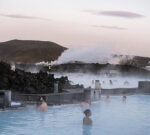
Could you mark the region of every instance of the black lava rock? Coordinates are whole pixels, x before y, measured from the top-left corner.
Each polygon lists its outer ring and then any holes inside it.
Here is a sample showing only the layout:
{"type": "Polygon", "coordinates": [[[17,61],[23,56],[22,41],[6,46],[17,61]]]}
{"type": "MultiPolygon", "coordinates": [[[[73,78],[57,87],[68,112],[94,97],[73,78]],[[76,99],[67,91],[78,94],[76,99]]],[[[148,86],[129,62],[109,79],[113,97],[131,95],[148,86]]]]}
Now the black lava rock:
{"type": "Polygon", "coordinates": [[[59,92],[62,92],[62,90],[64,87],[66,82],[68,82],[68,78],[67,77],[63,77],[55,79],[53,74],[49,74],[45,72],[40,71],[40,72],[35,74],[33,73],[27,72],[17,69],[14,71],[12,71],[10,65],[3,62],[0,62],[0,89],[8,89],[12,90],[12,92],[24,93],[29,94],[42,94],[53,93],[54,91],[54,83],[59,83],[59,92]]]}

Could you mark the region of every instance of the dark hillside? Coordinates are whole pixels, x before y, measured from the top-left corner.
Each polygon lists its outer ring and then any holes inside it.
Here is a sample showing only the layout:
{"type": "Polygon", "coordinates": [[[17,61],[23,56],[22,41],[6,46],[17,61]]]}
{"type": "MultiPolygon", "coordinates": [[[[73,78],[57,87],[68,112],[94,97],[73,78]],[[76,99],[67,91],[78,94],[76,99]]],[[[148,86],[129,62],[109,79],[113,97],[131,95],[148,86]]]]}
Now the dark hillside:
{"type": "Polygon", "coordinates": [[[23,40],[10,40],[12,41],[2,42],[0,44],[0,60],[8,62],[13,62],[30,63],[34,63],[44,61],[53,61],[57,59],[61,54],[63,51],[67,49],[67,48],[61,46],[55,43],[47,41],[41,41],[23,40]]]}

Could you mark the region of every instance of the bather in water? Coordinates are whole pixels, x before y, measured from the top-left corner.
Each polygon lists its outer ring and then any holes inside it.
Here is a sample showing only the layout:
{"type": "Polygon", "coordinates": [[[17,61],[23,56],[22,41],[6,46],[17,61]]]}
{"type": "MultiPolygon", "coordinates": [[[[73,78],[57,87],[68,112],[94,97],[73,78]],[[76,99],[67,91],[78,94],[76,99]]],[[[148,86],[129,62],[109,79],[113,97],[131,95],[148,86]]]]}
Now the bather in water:
{"type": "Polygon", "coordinates": [[[127,97],[125,96],[124,95],[122,99],[123,101],[124,102],[125,102],[127,97]]]}
{"type": "Polygon", "coordinates": [[[112,80],[109,80],[110,85],[114,85],[113,84],[112,80]]]}
{"type": "Polygon", "coordinates": [[[83,125],[92,125],[92,121],[90,117],[92,114],[90,110],[91,109],[88,109],[84,111],[85,117],[83,119],[83,125]]]}
{"type": "Polygon", "coordinates": [[[83,111],[83,112],[88,109],[90,108],[91,104],[91,100],[89,98],[87,101],[81,102],[81,104],[80,105],[83,111]]]}
{"type": "Polygon", "coordinates": [[[40,100],[42,103],[40,106],[40,111],[44,112],[48,110],[47,104],[45,98],[43,97],[42,96],[40,100]]]}
{"type": "Polygon", "coordinates": [[[129,83],[130,82],[126,81],[125,80],[124,85],[128,86],[126,85],[129,85],[129,83]]]}

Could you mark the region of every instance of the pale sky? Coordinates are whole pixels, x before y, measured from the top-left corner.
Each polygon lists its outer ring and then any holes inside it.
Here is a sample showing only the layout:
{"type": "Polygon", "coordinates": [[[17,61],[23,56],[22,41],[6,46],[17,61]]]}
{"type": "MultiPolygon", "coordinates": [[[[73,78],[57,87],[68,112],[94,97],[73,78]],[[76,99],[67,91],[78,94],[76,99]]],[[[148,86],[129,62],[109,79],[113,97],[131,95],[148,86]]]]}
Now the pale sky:
{"type": "Polygon", "coordinates": [[[150,56],[150,0],[0,0],[0,42],[14,39],[37,40],[52,41],[67,47],[72,46],[90,46],[105,45],[108,47],[115,49],[119,52],[123,54],[137,55],[144,56],[150,56]]]}

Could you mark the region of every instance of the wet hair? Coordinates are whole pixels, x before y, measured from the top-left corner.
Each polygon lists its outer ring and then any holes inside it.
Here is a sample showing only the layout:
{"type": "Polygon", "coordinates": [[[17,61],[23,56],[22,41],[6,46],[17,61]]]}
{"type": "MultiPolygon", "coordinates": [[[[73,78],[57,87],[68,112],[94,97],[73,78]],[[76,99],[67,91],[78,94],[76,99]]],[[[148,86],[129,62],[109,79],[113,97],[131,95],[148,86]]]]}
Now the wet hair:
{"type": "Polygon", "coordinates": [[[90,109],[86,109],[84,112],[84,113],[86,116],[91,112],[90,109]]]}
{"type": "Polygon", "coordinates": [[[45,101],[46,101],[46,97],[45,96],[41,96],[43,97],[40,97],[41,100],[41,98],[45,101]]]}

